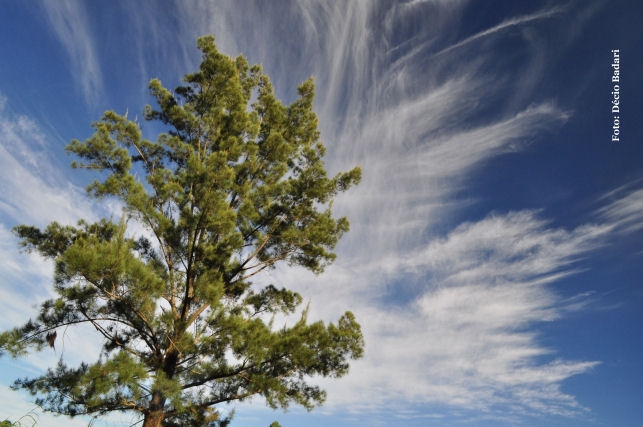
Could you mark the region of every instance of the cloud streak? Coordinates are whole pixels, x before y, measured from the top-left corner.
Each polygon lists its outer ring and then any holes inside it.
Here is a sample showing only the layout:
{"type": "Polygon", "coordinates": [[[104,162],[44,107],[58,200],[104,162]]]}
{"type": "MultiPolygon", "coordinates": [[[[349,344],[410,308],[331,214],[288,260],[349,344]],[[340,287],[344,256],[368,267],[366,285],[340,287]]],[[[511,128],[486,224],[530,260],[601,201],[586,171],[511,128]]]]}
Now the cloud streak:
{"type": "Polygon", "coordinates": [[[455,50],[473,42],[498,33],[506,29],[519,26],[538,20],[549,18],[564,11],[564,7],[554,7],[530,14],[508,19],[493,27],[479,32],[462,40],[435,53],[436,56],[455,50]]]}
{"type": "MultiPolygon", "coordinates": [[[[573,229],[555,228],[535,211],[522,211],[491,215],[479,221],[463,223],[441,238],[433,238],[424,249],[404,254],[392,253],[387,261],[379,260],[387,268],[377,271],[368,268],[361,270],[342,299],[351,302],[365,328],[368,346],[366,359],[355,364],[351,376],[340,384],[328,383],[331,407],[389,411],[424,403],[436,409],[444,406],[496,416],[555,415],[571,417],[583,416],[588,410],[562,389],[563,381],[599,367],[600,361],[562,359],[555,350],[542,344],[537,325],[559,320],[573,311],[582,310],[592,293],[585,293],[566,299],[559,297],[554,285],[563,278],[582,270],[584,261],[622,234],[621,223],[624,217],[631,221],[627,208],[621,216],[600,222],[583,224],[573,229]],[[396,304],[405,279],[419,277],[411,291],[412,299],[396,304]],[[364,297],[379,287],[382,293],[378,303],[364,297]],[[381,288],[391,281],[398,281],[398,285],[387,289],[381,288]]],[[[635,190],[601,208],[596,212],[611,212],[625,205],[630,206],[640,191],[635,190]]],[[[333,272],[324,281],[345,283],[350,274],[333,272]]],[[[327,294],[324,301],[331,307],[338,308],[327,294]]],[[[338,298],[340,285],[329,292],[338,298]]],[[[341,262],[342,268],[349,268],[346,262],[341,262]]],[[[643,218],[639,212],[637,222],[643,218]]]]}
{"type": "Polygon", "coordinates": [[[95,105],[103,93],[103,80],[99,57],[91,30],[89,16],[85,8],[86,3],[75,0],[61,0],[59,1],[47,1],[41,3],[50,26],[53,32],[67,53],[70,61],[69,67],[72,75],[78,79],[85,101],[90,105],[95,105]]]}
{"type": "Polygon", "coordinates": [[[2,173],[0,206],[3,216],[11,218],[11,221],[32,223],[42,226],[53,220],[69,223],[74,222],[86,214],[93,218],[91,207],[84,196],[84,191],[74,186],[66,180],[64,174],[52,160],[49,151],[53,147],[48,143],[49,138],[42,131],[38,123],[26,116],[13,114],[9,109],[5,100],[4,105],[0,104],[0,169],[2,173]]]}

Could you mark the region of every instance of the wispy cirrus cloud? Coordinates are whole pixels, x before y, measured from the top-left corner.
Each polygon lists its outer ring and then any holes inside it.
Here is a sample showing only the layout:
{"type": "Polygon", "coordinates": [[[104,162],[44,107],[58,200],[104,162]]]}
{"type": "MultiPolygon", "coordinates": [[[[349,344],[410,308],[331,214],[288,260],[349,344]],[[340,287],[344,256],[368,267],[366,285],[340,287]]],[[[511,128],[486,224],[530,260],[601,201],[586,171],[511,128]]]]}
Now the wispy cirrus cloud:
{"type": "MultiPolygon", "coordinates": [[[[30,117],[12,112],[10,101],[0,94],[0,221],[0,256],[3,261],[0,265],[0,298],[3,316],[0,320],[0,331],[22,325],[28,319],[37,315],[40,303],[56,296],[51,284],[54,267],[52,262],[34,253],[24,253],[20,249],[18,240],[11,231],[11,227],[20,224],[35,225],[42,228],[52,221],[70,225],[82,218],[92,222],[102,214],[118,213],[118,208],[109,204],[98,206],[90,202],[83,189],[72,184],[51,154],[53,138],[43,131],[39,123],[30,117]]],[[[98,356],[99,345],[93,340],[94,334],[86,328],[60,329],[55,350],[33,354],[21,361],[6,359],[14,376],[38,374],[55,365],[60,357],[73,364],[98,356]]],[[[15,421],[31,413],[38,422],[43,413],[32,404],[27,404],[23,393],[7,390],[0,393],[4,402],[12,402],[1,415],[15,421]]],[[[46,418],[47,425],[86,425],[88,420],[63,418],[46,418]]]]}
{"type": "MultiPolygon", "coordinates": [[[[465,419],[471,412],[491,416],[557,415],[571,417],[583,416],[589,410],[561,388],[566,379],[599,368],[600,360],[564,360],[555,349],[544,344],[537,325],[557,321],[594,303],[591,291],[562,299],[555,286],[557,282],[586,268],[585,260],[607,247],[624,232],[620,225],[622,218],[632,219],[626,212],[621,216],[583,224],[571,229],[556,227],[535,211],[519,211],[491,215],[478,221],[463,223],[441,238],[433,238],[425,247],[402,253],[393,251],[387,259],[378,259],[380,268],[360,268],[349,265],[351,260],[341,261],[318,286],[331,286],[329,294],[312,289],[316,310],[323,314],[325,306],[340,309],[337,300],[350,301],[365,329],[367,348],[366,358],[354,364],[351,376],[340,383],[328,382],[330,406],[362,411],[395,411],[402,407],[425,404],[435,408],[460,408],[465,419]],[[408,295],[401,302],[400,292],[408,295]]],[[[639,192],[634,190],[596,211],[611,211],[630,202],[639,192]]],[[[635,221],[643,220],[640,212],[635,221]]]]}
{"type": "MultiPolygon", "coordinates": [[[[403,2],[385,5],[379,2],[357,1],[346,4],[310,1],[267,9],[252,1],[240,9],[231,3],[196,2],[182,10],[183,22],[203,32],[213,32],[225,52],[242,52],[265,67],[279,89],[285,85],[293,86],[293,76],[315,75],[318,89],[317,105],[323,137],[329,149],[328,164],[333,171],[359,164],[365,172],[361,186],[335,203],[337,211],[350,217],[353,230],[341,241],[339,261],[317,280],[302,272],[274,272],[269,279],[291,285],[312,299],[311,315],[331,320],[348,307],[356,313],[366,332],[367,358],[354,364],[351,375],[337,384],[328,381],[330,411],[334,408],[405,413],[411,404],[437,405],[492,414],[584,414],[585,408],[561,388],[566,379],[598,367],[598,361],[566,360],[539,340],[538,324],[555,321],[584,305],[584,295],[564,300],[551,288],[557,281],[580,270],[579,260],[605,245],[614,222],[589,223],[570,230],[553,226],[535,210],[501,213],[444,229],[451,217],[476,201],[458,199],[455,194],[485,167],[486,161],[505,153],[519,153],[527,143],[564,125],[572,114],[553,99],[524,104],[529,95],[523,89],[519,98],[505,89],[524,77],[532,90],[542,67],[526,67],[516,75],[495,66],[502,54],[493,50],[493,41],[501,41],[507,29],[534,26],[565,13],[562,6],[504,19],[500,24],[451,44],[445,41],[456,39],[464,2],[403,2]],[[452,53],[487,37],[492,42],[462,58],[452,53]],[[254,32],[241,35],[234,29],[251,25],[254,32]],[[279,25],[284,16],[295,17],[287,28],[279,25]],[[499,104],[511,105],[510,109],[497,108],[499,104]],[[400,38],[400,26],[408,28],[400,38]]],[[[524,64],[542,61],[542,52],[525,39],[524,64]]]]}
{"type": "Polygon", "coordinates": [[[435,53],[436,56],[452,51],[473,42],[498,33],[506,29],[519,26],[538,20],[550,18],[555,15],[559,14],[564,11],[564,7],[552,7],[531,14],[510,18],[491,28],[479,32],[449,46],[435,53]]]}
{"type": "Polygon", "coordinates": [[[40,4],[44,10],[51,29],[66,51],[70,61],[69,67],[71,73],[79,82],[85,101],[90,105],[95,105],[103,93],[103,79],[99,56],[92,32],[88,14],[86,10],[87,3],[76,0],[61,0],[59,1],[45,1],[40,4]]]}
{"type": "MultiPolygon", "coordinates": [[[[352,2],[348,5],[307,1],[288,11],[302,16],[301,50],[282,50],[274,58],[269,44],[281,46],[271,10],[264,10],[253,40],[236,41],[235,48],[264,62],[267,69],[280,69],[276,61],[291,66],[291,76],[308,69],[316,76],[319,95],[318,110],[324,138],[329,148],[329,167],[340,170],[359,163],[365,174],[359,188],[335,202],[337,211],[350,217],[353,230],[341,241],[339,261],[317,280],[303,273],[275,272],[271,279],[291,285],[312,299],[311,315],[330,320],[347,307],[356,313],[364,328],[367,345],[366,359],[354,363],[350,376],[337,383],[323,381],[329,390],[328,408],[404,413],[412,405],[442,406],[496,416],[535,414],[578,416],[587,410],[561,387],[565,380],[600,366],[597,360],[566,360],[540,341],[538,324],[556,321],[585,305],[585,294],[563,299],[553,290],[556,282],[581,270],[583,259],[608,244],[615,222],[599,221],[568,229],[556,227],[535,210],[500,213],[446,228],[476,200],[458,199],[456,195],[491,159],[505,153],[519,153],[529,143],[564,125],[572,114],[553,99],[524,104],[529,94],[514,95],[506,86],[522,78],[494,65],[503,56],[490,45],[464,58],[447,54],[428,62],[429,52],[452,51],[488,36],[501,41],[505,29],[533,25],[566,12],[560,7],[508,18],[497,26],[451,45],[444,45],[445,31],[458,26],[462,3],[409,2],[386,6],[376,2],[352,2]],[[424,25],[410,26],[405,38],[399,39],[399,27],[413,17],[424,25]],[[424,42],[410,44],[414,36],[424,42]]],[[[219,5],[218,26],[199,15],[198,22],[224,33],[224,42],[235,35],[232,27],[242,21],[231,5],[219,5]]],[[[529,41],[525,39],[524,64],[542,60],[529,41]]],[[[521,71],[531,83],[541,77],[527,68],[521,71]]]]}
{"type": "Polygon", "coordinates": [[[53,266],[36,255],[23,254],[19,250],[18,242],[9,229],[15,225],[25,224],[43,227],[52,221],[71,225],[81,218],[92,220],[111,208],[102,208],[93,204],[86,198],[84,190],[72,184],[51,155],[51,137],[44,133],[38,123],[30,117],[12,112],[8,100],[0,95],[0,218],[3,222],[0,226],[0,255],[4,261],[0,269],[0,275],[3,279],[2,299],[6,304],[5,315],[2,320],[3,328],[17,325],[24,321],[24,299],[28,298],[30,307],[35,307],[41,300],[54,295],[47,284],[51,281],[53,266]]]}
{"type": "Polygon", "coordinates": [[[53,220],[69,223],[73,222],[87,214],[91,215],[91,208],[84,196],[84,191],[74,186],[66,179],[63,171],[59,169],[59,165],[54,163],[48,152],[51,148],[47,135],[43,133],[38,123],[29,117],[11,112],[6,99],[0,106],[0,169],[2,173],[0,184],[0,213],[16,222],[28,222],[41,226],[53,220]]]}
{"type": "Polygon", "coordinates": [[[643,229],[643,218],[641,214],[643,211],[643,190],[632,185],[627,185],[607,193],[602,199],[603,201],[612,200],[612,202],[600,209],[598,213],[601,218],[614,224],[614,227],[624,234],[634,233],[643,229]]]}

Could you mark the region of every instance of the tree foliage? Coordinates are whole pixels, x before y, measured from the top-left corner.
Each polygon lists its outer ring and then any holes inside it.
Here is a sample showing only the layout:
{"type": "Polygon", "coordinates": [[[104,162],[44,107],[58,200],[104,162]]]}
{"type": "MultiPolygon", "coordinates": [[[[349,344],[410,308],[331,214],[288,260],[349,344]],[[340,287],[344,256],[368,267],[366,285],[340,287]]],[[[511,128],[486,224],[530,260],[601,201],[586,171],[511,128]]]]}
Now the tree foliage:
{"type": "Polygon", "coordinates": [[[67,415],[88,414],[99,415],[114,411],[138,411],[144,418],[144,426],[201,426],[222,423],[216,405],[261,394],[270,407],[287,407],[291,402],[309,408],[324,402],[325,392],[308,380],[315,376],[341,377],[349,369],[349,360],[362,356],[363,336],[354,316],[348,311],[334,323],[308,322],[300,294],[284,288],[253,284],[253,276],[280,264],[299,265],[319,274],[336,257],[332,250],[349,225],[345,218],[335,218],[331,212],[332,198],[360,181],[360,168],[328,177],[323,161],[324,153],[313,108],[314,88],[312,78],[298,87],[299,98],[290,105],[282,105],[259,65],[250,67],[244,57],[232,58],[218,52],[211,36],[197,41],[203,56],[199,70],[185,76],[183,85],[170,92],[155,78],[148,87],[159,106],[145,108],[144,120],[159,122],[168,129],[153,142],[143,138],[139,124],[108,110],[93,126],[96,132],[84,142],[75,139],[66,148],[78,158],[73,167],[97,170],[98,179],[88,186],[88,195],[97,198],[116,197],[126,211],[122,221],[80,222],[75,226],[52,223],[44,229],[23,225],[14,228],[24,248],[55,261],[54,287],[58,297],[44,302],[36,319],[0,335],[0,351],[16,356],[53,344],[57,328],[84,323],[92,325],[104,342],[99,360],[73,367],[62,361],[41,377],[16,380],[15,385],[38,396],[37,403],[48,410],[67,415]],[[299,320],[281,328],[273,326],[274,316],[301,313],[299,320]],[[133,224],[145,231],[135,235],[127,228],[133,224]]]}

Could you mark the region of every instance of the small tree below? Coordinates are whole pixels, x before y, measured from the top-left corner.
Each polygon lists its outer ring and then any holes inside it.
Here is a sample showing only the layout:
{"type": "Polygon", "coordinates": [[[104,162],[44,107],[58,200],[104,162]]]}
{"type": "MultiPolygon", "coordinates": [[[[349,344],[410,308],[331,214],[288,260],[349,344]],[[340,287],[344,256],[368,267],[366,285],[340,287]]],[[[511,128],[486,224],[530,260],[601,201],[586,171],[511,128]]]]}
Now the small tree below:
{"type": "Polygon", "coordinates": [[[259,66],[250,67],[244,57],[232,58],[218,52],[211,36],[197,41],[203,57],[199,70],[185,76],[184,84],[171,92],[155,79],[149,85],[159,108],[146,107],[144,119],[161,123],[168,128],[155,142],[143,139],[138,124],[110,111],[94,124],[95,134],[84,142],[73,140],[66,149],[78,157],[73,167],[97,170],[100,177],[88,187],[88,195],[96,198],[115,197],[126,207],[122,222],[107,220],[70,226],[52,223],[44,229],[23,225],[14,228],[24,248],[56,261],[54,285],[58,298],[43,302],[37,319],[0,335],[0,352],[17,356],[55,344],[57,328],[90,323],[103,341],[100,359],[71,368],[63,361],[40,377],[17,380],[13,386],[30,391],[45,410],[67,415],[90,414],[96,416],[116,411],[141,413],[144,427],[218,425],[223,421],[216,405],[261,395],[272,408],[298,404],[309,409],[324,402],[326,392],[308,382],[313,376],[340,377],[347,373],[350,359],[361,358],[364,343],[359,325],[348,311],[336,323],[308,322],[300,294],[281,287],[253,285],[253,277],[280,264],[299,265],[319,274],[336,257],[332,250],[349,225],[346,219],[332,217],[331,198],[360,181],[359,168],[329,178],[323,163],[324,150],[313,110],[314,85],[311,79],[299,86],[299,98],[287,107],[276,99],[270,81],[259,66]],[[299,320],[279,329],[273,325],[274,316],[299,313],[299,320]],[[133,223],[145,229],[144,235],[130,237],[126,226],[133,223]]]}

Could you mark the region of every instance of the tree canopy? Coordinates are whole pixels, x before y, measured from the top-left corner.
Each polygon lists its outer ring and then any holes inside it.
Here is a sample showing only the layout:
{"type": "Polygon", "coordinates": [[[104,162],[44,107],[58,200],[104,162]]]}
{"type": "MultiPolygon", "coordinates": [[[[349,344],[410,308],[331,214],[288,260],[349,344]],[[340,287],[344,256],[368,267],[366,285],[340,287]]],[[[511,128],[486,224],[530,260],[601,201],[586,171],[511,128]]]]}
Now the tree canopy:
{"type": "Polygon", "coordinates": [[[334,247],[349,226],[346,218],[335,218],[331,211],[333,197],[360,181],[360,168],[329,177],[323,162],[324,151],[313,106],[314,86],[312,78],[299,86],[297,100],[285,106],[276,97],[269,79],[258,65],[250,66],[244,57],[232,58],[219,52],[211,35],[197,40],[203,57],[198,71],[185,75],[183,84],[171,92],[154,78],[148,87],[158,106],[145,108],[144,120],[158,122],[167,129],[154,142],[143,138],[139,123],[109,110],[93,126],[95,133],[85,141],[74,140],[65,148],[78,158],[71,166],[95,170],[98,178],[86,189],[92,198],[118,198],[125,210],[122,220],[103,219],[93,224],[83,220],[74,226],[52,223],[43,229],[23,224],[14,228],[24,248],[55,261],[54,286],[57,297],[44,302],[37,317],[22,326],[0,334],[0,351],[15,357],[56,344],[56,330],[70,325],[91,324],[103,342],[99,360],[70,367],[62,360],[40,377],[19,379],[13,386],[30,391],[44,409],[72,416],[82,414],[100,415],[115,411],[140,412],[144,426],[213,426],[223,422],[216,405],[259,395],[273,408],[299,404],[309,409],[324,402],[325,392],[309,380],[316,376],[340,377],[348,372],[349,360],[361,357],[364,344],[360,326],[348,311],[334,323],[309,322],[299,293],[275,285],[257,285],[254,276],[280,265],[299,265],[319,274],[335,258],[334,247]],[[300,319],[276,327],[274,317],[294,314],[300,319]]]}

